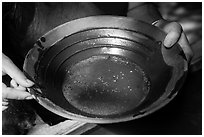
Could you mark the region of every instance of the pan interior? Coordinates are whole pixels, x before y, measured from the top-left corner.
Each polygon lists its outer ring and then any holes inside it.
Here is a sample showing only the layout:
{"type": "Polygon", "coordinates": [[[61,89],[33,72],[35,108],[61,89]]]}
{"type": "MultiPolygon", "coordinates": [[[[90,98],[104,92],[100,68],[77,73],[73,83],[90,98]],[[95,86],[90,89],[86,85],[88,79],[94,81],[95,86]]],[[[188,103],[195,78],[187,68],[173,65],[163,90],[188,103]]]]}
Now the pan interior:
{"type": "Polygon", "coordinates": [[[116,56],[104,55],[97,56],[93,56],[87,59],[81,61],[72,66],[67,70],[62,86],[62,91],[67,101],[72,105],[79,110],[89,114],[105,116],[124,113],[130,111],[134,109],[144,100],[148,93],[150,89],[150,81],[142,68],[135,63],[128,60],[124,58],[116,56]]]}

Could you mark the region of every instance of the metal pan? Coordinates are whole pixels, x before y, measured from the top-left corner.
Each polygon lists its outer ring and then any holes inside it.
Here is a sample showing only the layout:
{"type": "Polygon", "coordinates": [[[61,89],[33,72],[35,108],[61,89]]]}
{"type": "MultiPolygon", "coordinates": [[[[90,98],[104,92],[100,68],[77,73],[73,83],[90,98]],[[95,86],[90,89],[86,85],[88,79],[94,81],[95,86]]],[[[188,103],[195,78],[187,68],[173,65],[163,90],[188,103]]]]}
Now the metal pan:
{"type": "Polygon", "coordinates": [[[150,114],[165,105],[174,98],[184,81],[188,69],[185,56],[179,45],[175,45],[170,49],[166,49],[163,45],[163,41],[166,35],[163,31],[158,28],[146,23],[125,17],[111,16],[92,16],[71,21],[57,27],[47,33],[39,39],[31,50],[27,54],[24,64],[24,72],[31,80],[35,82],[35,86],[29,89],[31,93],[40,104],[52,112],[64,117],[71,119],[94,123],[112,123],[133,120],[150,114]]]}

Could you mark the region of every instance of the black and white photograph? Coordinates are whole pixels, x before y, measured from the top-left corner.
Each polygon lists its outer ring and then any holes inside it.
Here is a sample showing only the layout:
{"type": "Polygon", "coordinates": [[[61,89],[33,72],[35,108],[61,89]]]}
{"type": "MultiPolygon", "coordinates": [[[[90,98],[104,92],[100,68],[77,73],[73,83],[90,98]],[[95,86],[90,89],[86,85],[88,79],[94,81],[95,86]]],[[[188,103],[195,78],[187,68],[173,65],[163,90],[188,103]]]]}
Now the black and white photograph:
{"type": "Polygon", "coordinates": [[[183,2],[109,1],[37,1],[31,2],[6,1],[1,2],[2,14],[2,110],[2,135],[202,135],[202,1],[183,2]]]}

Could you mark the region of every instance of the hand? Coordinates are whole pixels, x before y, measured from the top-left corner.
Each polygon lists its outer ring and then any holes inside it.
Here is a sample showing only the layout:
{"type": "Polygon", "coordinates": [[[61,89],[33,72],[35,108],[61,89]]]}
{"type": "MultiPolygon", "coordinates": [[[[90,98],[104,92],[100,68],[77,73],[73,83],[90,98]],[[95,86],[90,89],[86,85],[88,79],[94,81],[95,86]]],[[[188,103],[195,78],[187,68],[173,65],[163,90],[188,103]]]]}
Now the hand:
{"type": "Polygon", "coordinates": [[[12,79],[10,83],[11,85],[11,87],[7,87],[3,82],[2,85],[2,111],[6,109],[8,104],[7,99],[14,99],[21,100],[28,99],[32,99],[32,97],[30,93],[26,91],[27,86],[28,87],[31,87],[34,83],[26,78],[24,74],[21,71],[7,56],[2,53],[2,76],[5,75],[9,75],[12,79]]]}
{"type": "Polygon", "coordinates": [[[165,47],[169,48],[171,47],[178,42],[183,50],[186,56],[188,62],[190,62],[193,56],[193,52],[190,46],[187,38],[184,32],[183,31],[182,27],[179,23],[175,22],[170,22],[162,19],[160,20],[159,20],[152,24],[164,30],[167,34],[166,38],[165,36],[164,45],[165,47]]]}

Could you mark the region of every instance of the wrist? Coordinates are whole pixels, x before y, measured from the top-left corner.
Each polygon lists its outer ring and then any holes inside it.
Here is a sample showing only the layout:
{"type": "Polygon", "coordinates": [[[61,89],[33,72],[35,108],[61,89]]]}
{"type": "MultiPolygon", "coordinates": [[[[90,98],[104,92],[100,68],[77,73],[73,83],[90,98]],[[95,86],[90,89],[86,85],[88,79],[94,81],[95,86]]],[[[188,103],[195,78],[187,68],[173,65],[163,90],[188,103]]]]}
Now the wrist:
{"type": "Polygon", "coordinates": [[[135,9],[136,8],[143,6],[144,5],[148,3],[145,2],[129,2],[128,5],[128,12],[135,9]]]}
{"type": "Polygon", "coordinates": [[[127,16],[130,17],[135,18],[135,19],[143,21],[151,24],[156,21],[162,19],[162,17],[157,8],[153,3],[145,2],[147,3],[140,3],[133,5],[135,4],[129,4],[129,8],[127,9],[129,9],[127,13],[127,16]]]}

